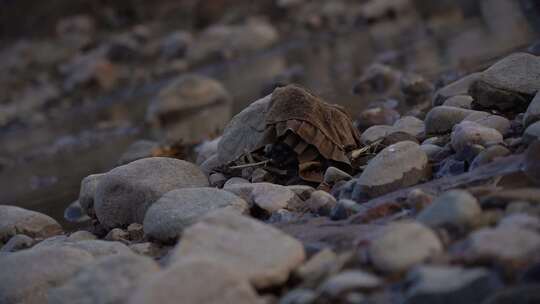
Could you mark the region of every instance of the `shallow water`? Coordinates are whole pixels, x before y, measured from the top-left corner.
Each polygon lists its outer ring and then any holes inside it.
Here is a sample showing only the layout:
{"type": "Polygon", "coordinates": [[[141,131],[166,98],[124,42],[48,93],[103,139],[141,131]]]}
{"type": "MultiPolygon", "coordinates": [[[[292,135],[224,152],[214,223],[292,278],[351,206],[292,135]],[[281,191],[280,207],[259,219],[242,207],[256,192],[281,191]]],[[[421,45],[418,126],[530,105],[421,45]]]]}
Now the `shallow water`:
{"type": "MultiPolygon", "coordinates": [[[[353,95],[351,88],[363,69],[375,60],[385,58],[395,66],[406,71],[415,71],[433,80],[442,73],[453,72],[466,73],[482,69],[497,59],[513,51],[525,49],[538,35],[525,30],[520,26],[501,26],[490,17],[464,20],[441,20],[436,31],[427,29],[426,25],[415,19],[406,19],[391,23],[381,23],[365,28],[352,29],[345,32],[321,34],[284,42],[269,50],[227,62],[200,67],[195,71],[221,80],[234,98],[232,113],[236,113],[261,96],[264,89],[277,75],[292,67],[302,72],[297,81],[329,102],[345,106],[353,116],[358,113],[374,100],[353,95]]],[[[125,87],[110,95],[99,98],[91,104],[60,111],[42,124],[4,131],[0,135],[4,168],[0,173],[0,202],[17,205],[44,212],[64,222],[62,218],[64,208],[77,198],[81,179],[89,174],[107,171],[113,167],[119,156],[132,141],[148,136],[144,123],[144,116],[148,103],[156,92],[170,81],[169,77],[138,87],[125,87]]]]}

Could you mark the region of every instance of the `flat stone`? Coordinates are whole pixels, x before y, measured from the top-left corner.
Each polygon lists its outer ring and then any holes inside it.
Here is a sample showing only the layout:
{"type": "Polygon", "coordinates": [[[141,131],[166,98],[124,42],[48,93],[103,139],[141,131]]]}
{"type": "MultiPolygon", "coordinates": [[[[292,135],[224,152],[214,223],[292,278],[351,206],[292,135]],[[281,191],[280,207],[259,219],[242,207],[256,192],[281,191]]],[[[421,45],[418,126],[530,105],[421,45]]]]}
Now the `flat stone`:
{"type": "Polygon", "coordinates": [[[72,248],[50,248],[36,249],[32,248],[7,255],[0,258],[0,298],[0,303],[47,303],[47,290],[52,287],[58,286],[72,277],[80,269],[94,260],[93,256],[87,252],[72,248]]]}
{"type": "Polygon", "coordinates": [[[108,172],[100,181],[96,189],[95,202],[95,212],[100,223],[108,228],[124,227],[132,223],[142,223],[146,212],[150,206],[164,194],[175,189],[208,186],[208,181],[204,173],[196,166],[188,162],[176,159],[159,157],[153,157],[135,161],[123,166],[118,167],[108,172]]]}
{"type": "Polygon", "coordinates": [[[360,142],[364,145],[368,145],[379,140],[380,140],[384,139],[387,135],[395,131],[395,129],[391,126],[381,125],[378,125],[370,127],[368,129],[363,132],[360,138],[360,142]]]}
{"type": "Polygon", "coordinates": [[[180,237],[184,230],[199,220],[210,211],[220,208],[225,208],[242,214],[247,212],[249,208],[248,203],[241,198],[230,192],[213,188],[186,188],[170,191],[164,195],[147,210],[143,223],[145,234],[152,238],[165,242],[173,241],[180,237]]]}
{"type": "Polygon", "coordinates": [[[368,250],[369,255],[375,267],[380,270],[386,272],[398,272],[406,270],[411,267],[424,261],[431,256],[442,252],[442,246],[441,242],[432,230],[419,223],[413,222],[395,222],[385,227],[379,237],[373,240],[368,250]]]}
{"type": "Polygon", "coordinates": [[[467,258],[471,260],[493,260],[503,262],[523,262],[537,255],[540,248],[540,234],[526,229],[511,227],[499,227],[497,228],[484,228],[476,231],[471,234],[463,245],[465,247],[462,254],[467,258]]]}
{"type": "Polygon", "coordinates": [[[358,179],[358,184],[369,196],[374,197],[378,196],[406,187],[416,184],[428,176],[428,159],[426,153],[422,150],[418,144],[410,141],[403,141],[387,147],[380,152],[369,163],[358,179]]]}
{"type": "Polygon", "coordinates": [[[525,127],[527,127],[532,124],[540,120],[540,90],[535,96],[529,105],[523,119],[523,123],[525,127]]]}
{"type": "Polygon", "coordinates": [[[451,144],[455,151],[459,153],[464,153],[465,149],[474,145],[480,145],[487,148],[488,146],[503,143],[503,137],[500,132],[494,129],[485,127],[477,123],[469,121],[464,121],[457,125],[452,132],[451,137],[451,144]]]}
{"type": "Polygon", "coordinates": [[[0,205],[0,241],[5,242],[17,234],[24,234],[33,238],[45,238],[62,233],[62,228],[58,222],[52,218],[44,214],[14,206],[6,205],[0,205]]]}
{"type": "Polygon", "coordinates": [[[179,299],[184,303],[217,304],[263,304],[263,302],[258,296],[249,283],[242,275],[236,273],[224,264],[215,261],[200,259],[195,259],[177,263],[153,276],[146,282],[137,288],[128,303],[133,304],[145,304],[149,303],[172,304],[178,303],[179,299]]]}
{"type": "Polygon", "coordinates": [[[81,304],[104,303],[125,303],[134,289],[149,276],[159,271],[159,267],[152,259],[131,253],[131,254],[107,256],[97,259],[93,262],[81,268],[74,277],[62,285],[51,289],[48,294],[48,303],[74,303],[81,304]]]}
{"type": "Polygon", "coordinates": [[[404,132],[413,136],[417,138],[421,138],[425,132],[425,126],[423,121],[415,117],[411,116],[404,116],[399,119],[393,124],[393,128],[397,131],[404,132]]]}
{"type": "Polygon", "coordinates": [[[476,199],[468,192],[464,190],[450,190],[437,197],[430,205],[421,211],[417,218],[418,221],[426,225],[433,227],[448,224],[468,227],[482,211],[476,199]]]}
{"type": "Polygon", "coordinates": [[[467,269],[459,267],[439,266],[420,266],[412,271],[408,276],[408,280],[412,285],[406,293],[406,299],[405,303],[409,304],[437,303],[445,304],[456,303],[483,303],[482,301],[504,286],[497,276],[486,269],[480,268],[475,268],[467,269]]]}
{"type": "Polygon", "coordinates": [[[195,259],[218,262],[241,277],[249,281],[257,288],[265,288],[283,283],[287,280],[290,272],[303,263],[305,256],[303,245],[295,239],[270,226],[264,224],[256,220],[224,210],[219,210],[213,212],[200,222],[185,230],[182,240],[172,253],[172,262],[176,263],[191,259],[195,259]]]}
{"type": "Polygon", "coordinates": [[[382,281],[375,275],[359,270],[348,270],[328,278],[320,287],[319,290],[322,293],[331,297],[337,297],[353,291],[367,291],[375,289],[382,285],[382,281]]]}

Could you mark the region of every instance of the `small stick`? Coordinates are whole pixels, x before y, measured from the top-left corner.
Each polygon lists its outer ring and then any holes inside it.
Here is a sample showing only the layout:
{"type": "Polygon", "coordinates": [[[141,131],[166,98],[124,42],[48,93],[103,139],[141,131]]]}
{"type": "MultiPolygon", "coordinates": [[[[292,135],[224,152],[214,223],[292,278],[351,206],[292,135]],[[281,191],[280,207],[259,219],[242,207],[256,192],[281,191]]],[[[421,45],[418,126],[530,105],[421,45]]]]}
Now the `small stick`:
{"type": "Polygon", "coordinates": [[[255,163],[251,163],[242,165],[232,166],[228,168],[230,169],[240,169],[252,167],[262,165],[266,165],[269,161],[270,160],[267,160],[259,162],[255,163]]]}

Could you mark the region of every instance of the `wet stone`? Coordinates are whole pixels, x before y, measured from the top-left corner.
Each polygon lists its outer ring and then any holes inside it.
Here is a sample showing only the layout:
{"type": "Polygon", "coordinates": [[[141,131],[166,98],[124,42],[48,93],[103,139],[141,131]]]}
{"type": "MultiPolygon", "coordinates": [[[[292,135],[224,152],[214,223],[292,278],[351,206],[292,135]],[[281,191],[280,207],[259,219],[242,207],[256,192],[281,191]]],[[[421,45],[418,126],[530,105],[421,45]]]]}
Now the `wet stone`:
{"type": "Polygon", "coordinates": [[[371,160],[366,168],[359,177],[357,187],[360,186],[369,196],[374,197],[388,193],[399,189],[405,187],[411,186],[428,177],[428,159],[425,152],[421,149],[419,145],[410,141],[405,141],[387,147],[380,152],[376,157],[371,160]]]}

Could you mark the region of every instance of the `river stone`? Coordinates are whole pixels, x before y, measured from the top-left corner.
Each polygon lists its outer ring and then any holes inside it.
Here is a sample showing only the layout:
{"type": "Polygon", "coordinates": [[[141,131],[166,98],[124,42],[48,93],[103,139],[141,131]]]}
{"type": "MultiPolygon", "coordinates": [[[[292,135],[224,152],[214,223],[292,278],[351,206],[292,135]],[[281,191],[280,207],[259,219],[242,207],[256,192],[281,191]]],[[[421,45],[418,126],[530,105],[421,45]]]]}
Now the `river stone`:
{"type": "Polygon", "coordinates": [[[226,208],[241,213],[246,213],[249,208],[248,203],[241,198],[230,192],[213,188],[187,188],[174,190],[169,192],[164,195],[148,209],[143,223],[145,234],[160,241],[165,242],[176,240],[181,235],[183,230],[196,222],[202,217],[212,210],[220,208],[226,208]]]}
{"type": "Polygon", "coordinates": [[[305,256],[303,245],[295,239],[274,228],[256,220],[224,210],[218,210],[211,213],[200,222],[188,228],[184,232],[182,240],[172,253],[172,261],[176,263],[191,259],[214,261],[218,262],[252,283],[257,289],[266,288],[284,283],[288,278],[290,272],[303,263],[305,256]]]}
{"type": "Polygon", "coordinates": [[[414,265],[424,261],[431,256],[442,252],[443,248],[441,242],[432,230],[417,222],[396,222],[390,224],[384,228],[380,236],[373,240],[368,250],[369,255],[375,267],[380,270],[386,272],[398,272],[406,270],[414,265]]]}
{"type": "Polygon", "coordinates": [[[529,259],[536,256],[540,248],[540,234],[530,230],[514,227],[499,227],[495,228],[483,228],[472,233],[465,242],[460,245],[464,247],[462,253],[464,257],[470,260],[477,261],[494,260],[502,262],[513,262],[517,263],[521,262],[525,262],[529,259]]]}
{"type": "Polygon", "coordinates": [[[0,303],[47,303],[47,289],[54,287],[59,286],[70,278],[82,267],[88,264],[94,260],[91,254],[84,251],[72,248],[51,248],[33,249],[23,250],[0,258],[0,299],[0,303]]]}
{"type": "Polygon", "coordinates": [[[399,189],[405,187],[412,186],[428,176],[428,159],[426,153],[422,150],[418,144],[410,141],[403,141],[387,147],[380,152],[377,156],[370,161],[365,169],[360,176],[357,183],[369,196],[374,197],[382,195],[399,189]]]}
{"type": "Polygon", "coordinates": [[[108,256],[106,255],[126,254],[132,252],[127,246],[119,242],[115,242],[100,240],[87,240],[73,241],[68,238],[54,237],[45,240],[35,245],[33,248],[39,249],[50,248],[71,248],[85,251],[95,257],[108,256]]]}
{"type": "Polygon", "coordinates": [[[148,208],[164,194],[174,189],[208,186],[208,181],[205,175],[197,166],[185,161],[171,158],[155,157],[138,160],[123,166],[118,167],[108,172],[100,181],[96,190],[95,201],[95,209],[98,220],[107,228],[123,227],[133,223],[141,223],[148,208]]]}
{"type": "Polygon", "coordinates": [[[14,206],[6,205],[0,205],[0,242],[7,242],[12,237],[18,234],[24,234],[33,238],[45,238],[62,233],[62,228],[58,222],[52,218],[44,214],[14,206]]]}
{"type": "Polygon", "coordinates": [[[425,132],[425,126],[423,121],[415,117],[411,116],[404,116],[396,121],[393,126],[394,130],[397,131],[404,132],[413,136],[417,138],[421,138],[425,132]]]}
{"type": "Polygon", "coordinates": [[[329,278],[324,282],[322,284],[319,289],[321,293],[334,298],[352,291],[367,291],[375,289],[382,285],[382,281],[375,275],[359,270],[347,270],[329,278]]]}
{"type": "MultiPolygon", "coordinates": [[[[192,304],[263,304],[264,302],[260,299],[247,280],[241,275],[232,270],[227,266],[216,261],[206,260],[194,259],[177,263],[153,276],[146,282],[140,285],[134,292],[130,299],[129,304],[145,304],[149,303],[172,304],[180,303],[192,304]]],[[[238,269],[246,268],[247,264],[238,269]]]]}
{"type": "Polygon", "coordinates": [[[473,99],[471,96],[467,95],[457,95],[447,99],[442,105],[466,109],[471,109],[471,104],[472,106],[473,99]]]}
{"type": "Polygon", "coordinates": [[[161,138],[167,141],[181,141],[188,144],[197,143],[209,138],[217,130],[222,130],[230,119],[231,111],[231,97],[221,83],[208,77],[192,74],[186,74],[178,77],[159,91],[156,97],[149,106],[146,115],[146,121],[151,127],[157,138],[161,138]]]}
{"type": "Polygon", "coordinates": [[[474,73],[466,76],[440,89],[436,92],[432,103],[434,107],[442,105],[448,98],[459,95],[464,95],[468,94],[469,88],[474,82],[478,80],[481,74],[479,73],[474,73]]]}
{"type": "Polygon", "coordinates": [[[497,158],[507,156],[512,152],[505,147],[501,145],[496,145],[487,148],[479,153],[474,159],[470,166],[470,171],[476,168],[492,162],[497,158]]]}
{"type": "Polygon", "coordinates": [[[383,139],[389,134],[395,131],[395,129],[391,126],[381,125],[377,125],[375,126],[369,127],[368,129],[363,132],[360,138],[360,142],[364,145],[368,145],[379,140],[383,139]]]}
{"type": "Polygon", "coordinates": [[[159,271],[159,266],[150,258],[131,253],[126,254],[101,257],[93,262],[81,268],[74,277],[59,287],[54,288],[49,291],[48,296],[48,304],[61,303],[85,304],[102,303],[125,303],[130,295],[145,278],[159,271]]]}
{"type": "Polygon", "coordinates": [[[256,206],[268,212],[273,212],[282,209],[292,208],[291,209],[299,208],[303,206],[302,202],[296,194],[291,190],[284,186],[268,183],[242,183],[240,184],[235,184],[228,186],[227,183],[223,189],[232,193],[233,193],[248,202],[250,206],[256,206]]]}
{"type": "Polygon", "coordinates": [[[529,105],[523,119],[523,123],[525,127],[527,127],[532,124],[540,120],[540,90],[529,105]]]}
{"type": "Polygon", "coordinates": [[[452,130],[454,126],[462,121],[469,115],[474,111],[470,110],[453,107],[445,106],[438,106],[430,110],[426,116],[425,121],[426,134],[439,134],[446,133],[452,130]]]}
{"type": "Polygon", "coordinates": [[[481,80],[496,88],[504,90],[523,94],[532,95],[540,90],[540,82],[537,80],[540,79],[540,57],[525,53],[515,53],[504,58],[493,65],[485,71],[481,73],[480,80],[481,80]]]}
{"type": "Polygon", "coordinates": [[[451,137],[451,144],[455,151],[459,153],[464,153],[466,149],[476,145],[480,145],[484,147],[487,147],[491,145],[503,143],[503,137],[500,132],[492,128],[485,127],[477,123],[470,121],[464,121],[457,125],[452,132],[451,137]]]}
{"type": "Polygon", "coordinates": [[[239,113],[233,117],[225,129],[221,140],[218,145],[218,159],[220,163],[228,163],[237,159],[248,151],[252,151],[261,145],[264,139],[266,126],[265,119],[267,111],[268,112],[271,99],[271,94],[254,102],[239,113]]]}
{"type": "Polygon", "coordinates": [[[426,225],[433,227],[448,224],[459,226],[467,226],[471,224],[477,216],[481,213],[481,209],[476,199],[468,192],[464,190],[450,190],[437,197],[427,208],[423,209],[417,217],[418,221],[426,225]]]}
{"type": "Polygon", "coordinates": [[[527,127],[523,134],[522,142],[525,144],[529,144],[536,140],[540,140],[540,121],[537,121],[527,127]]]}
{"type": "Polygon", "coordinates": [[[504,286],[497,276],[486,269],[480,268],[476,268],[466,269],[461,267],[439,266],[419,266],[408,275],[408,280],[412,285],[406,293],[406,304],[419,304],[438,303],[442,304],[461,303],[480,303],[486,298],[504,286]]]}
{"type": "Polygon", "coordinates": [[[81,183],[78,201],[81,207],[86,214],[91,217],[95,217],[94,202],[97,187],[99,183],[106,174],[93,174],[84,178],[81,183]]]}

